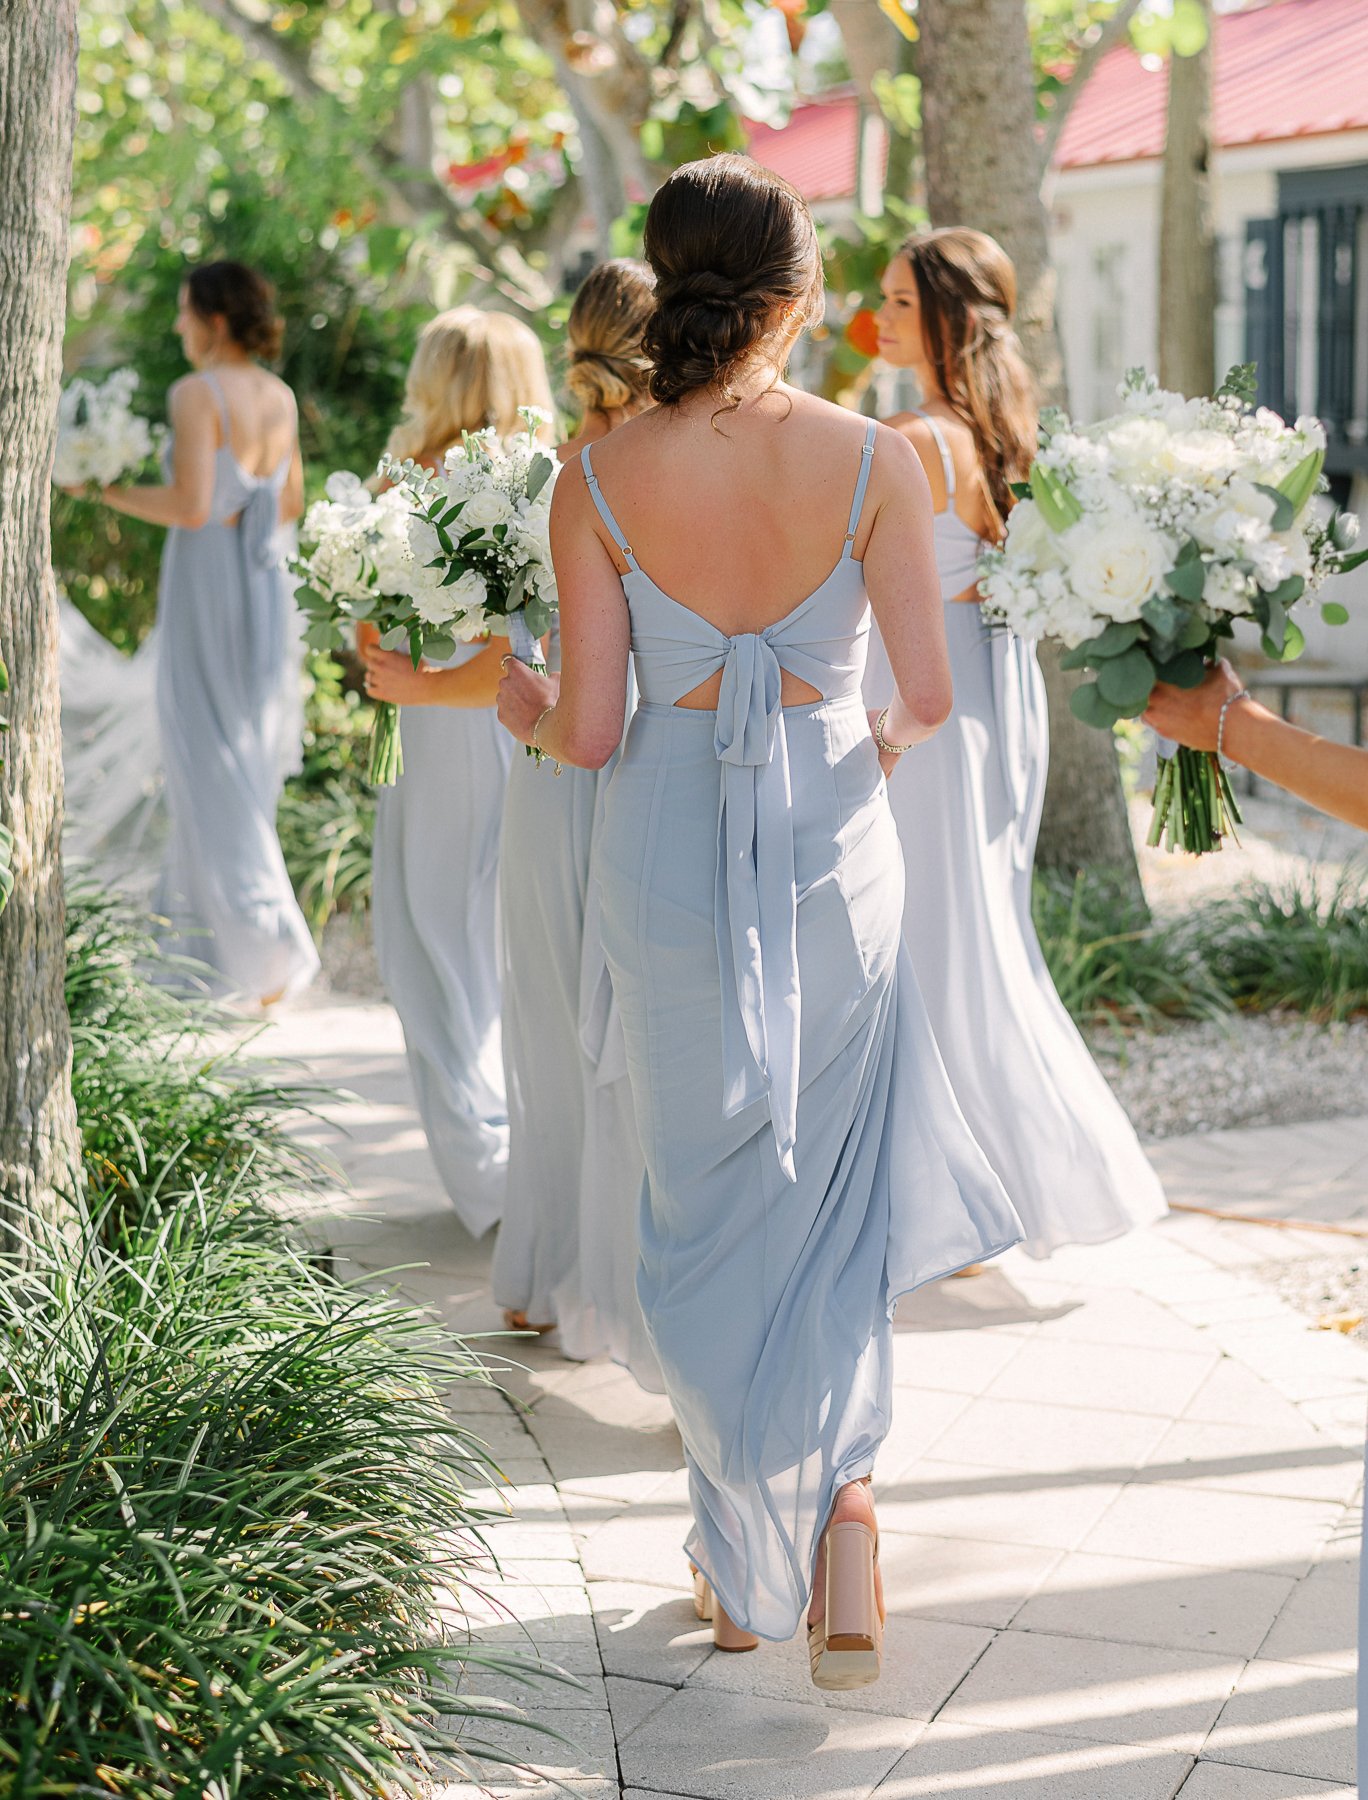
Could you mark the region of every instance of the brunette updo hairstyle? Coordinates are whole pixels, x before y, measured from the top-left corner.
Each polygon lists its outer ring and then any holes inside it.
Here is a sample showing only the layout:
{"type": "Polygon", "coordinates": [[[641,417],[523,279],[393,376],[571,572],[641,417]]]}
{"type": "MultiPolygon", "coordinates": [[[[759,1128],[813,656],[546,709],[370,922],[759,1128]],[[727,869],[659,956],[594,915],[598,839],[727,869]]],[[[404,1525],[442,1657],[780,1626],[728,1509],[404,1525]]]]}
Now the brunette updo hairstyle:
{"type": "Polygon", "coordinates": [[[644,229],[644,252],[656,276],[656,309],[645,331],[644,346],[652,364],[650,393],[659,404],[667,407],[700,390],[711,390],[729,411],[739,404],[731,389],[736,377],[775,332],[784,309],[795,309],[804,327],[820,316],[823,292],[822,265],[812,216],[798,192],[780,177],[744,155],[725,153],[679,167],[654,195],[644,229]]]}
{"type": "Polygon", "coordinates": [[[280,354],[284,326],[275,308],[275,290],[263,275],[238,261],[224,260],[195,267],[185,280],[190,307],[204,321],[220,315],[225,319],[231,340],[250,354],[271,362],[280,354]]]}
{"type": "Polygon", "coordinates": [[[578,290],[568,318],[569,366],[565,385],[584,413],[609,412],[639,405],[648,396],[651,365],[642,347],[643,332],[655,305],[655,279],[647,263],[625,258],[602,262],[592,269],[578,290]]]}
{"type": "Polygon", "coordinates": [[[993,237],[971,228],[947,227],[910,237],[897,252],[910,266],[917,288],[925,350],[945,397],[973,433],[995,537],[1001,538],[1013,500],[1011,484],[1025,480],[1036,450],[1038,413],[1034,385],[1013,325],[1017,294],[1016,274],[1010,258],[993,237]]]}

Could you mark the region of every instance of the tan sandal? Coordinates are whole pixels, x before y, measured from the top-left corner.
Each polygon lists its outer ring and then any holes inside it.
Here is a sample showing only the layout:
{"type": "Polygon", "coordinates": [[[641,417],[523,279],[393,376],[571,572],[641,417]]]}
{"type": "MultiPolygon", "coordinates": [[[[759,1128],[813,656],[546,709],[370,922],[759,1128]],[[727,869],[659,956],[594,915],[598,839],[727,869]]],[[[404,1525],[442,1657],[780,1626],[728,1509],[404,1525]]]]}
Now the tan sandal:
{"type": "Polygon", "coordinates": [[[529,1322],[525,1313],[517,1310],[507,1309],[502,1314],[505,1328],[510,1331],[535,1334],[539,1336],[547,1335],[556,1329],[555,1323],[537,1324],[529,1322]]]}
{"type": "Polygon", "coordinates": [[[735,1624],[726,1613],[703,1572],[691,1565],[693,1580],[693,1602],[696,1615],[700,1621],[713,1623],[714,1648],[725,1652],[738,1653],[758,1648],[759,1638],[735,1624]]]}
{"type": "Polygon", "coordinates": [[[825,1534],[825,1613],[821,1620],[807,1628],[812,1683],[823,1691],[845,1691],[873,1684],[881,1675],[883,1620],[876,1579],[878,1544],[876,1532],[863,1522],[851,1520],[830,1523],[825,1534]]]}

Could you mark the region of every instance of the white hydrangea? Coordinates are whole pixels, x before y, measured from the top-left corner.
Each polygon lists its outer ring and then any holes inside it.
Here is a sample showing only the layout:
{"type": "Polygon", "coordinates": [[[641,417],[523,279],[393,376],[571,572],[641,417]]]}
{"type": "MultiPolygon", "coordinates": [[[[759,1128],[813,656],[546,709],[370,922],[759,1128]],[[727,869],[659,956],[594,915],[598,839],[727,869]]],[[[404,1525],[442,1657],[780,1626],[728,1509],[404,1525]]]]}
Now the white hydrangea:
{"type": "Polygon", "coordinates": [[[114,371],[100,384],[77,377],[60,393],[58,409],[58,434],[51,477],[61,487],[112,486],[141,467],[155,451],[161,434],[132,409],[132,398],[140,382],[136,371],[127,368],[114,371]]]}

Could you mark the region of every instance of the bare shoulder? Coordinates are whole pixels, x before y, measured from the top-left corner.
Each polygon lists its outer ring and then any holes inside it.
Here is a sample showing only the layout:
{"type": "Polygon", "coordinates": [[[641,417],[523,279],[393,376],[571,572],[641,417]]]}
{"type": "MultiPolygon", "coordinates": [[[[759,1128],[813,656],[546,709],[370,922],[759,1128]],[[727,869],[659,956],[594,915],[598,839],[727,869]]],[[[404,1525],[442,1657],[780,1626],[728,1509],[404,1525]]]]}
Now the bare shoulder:
{"type": "MultiPolygon", "coordinates": [[[[900,428],[899,418],[879,423],[875,441],[872,477],[881,487],[891,483],[902,487],[910,483],[918,495],[929,494],[926,455],[917,436],[900,428]]],[[[925,424],[913,415],[901,415],[916,425],[925,424]]],[[[927,436],[934,452],[934,441],[927,436]]]]}
{"type": "Polygon", "coordinates": [[[168,407],[190,417],[199,412],[209,413],[217,411],[217,400],[210,383],[205,375],[197,371],[192,371],[173,382],[168,390],[168,407]]]}

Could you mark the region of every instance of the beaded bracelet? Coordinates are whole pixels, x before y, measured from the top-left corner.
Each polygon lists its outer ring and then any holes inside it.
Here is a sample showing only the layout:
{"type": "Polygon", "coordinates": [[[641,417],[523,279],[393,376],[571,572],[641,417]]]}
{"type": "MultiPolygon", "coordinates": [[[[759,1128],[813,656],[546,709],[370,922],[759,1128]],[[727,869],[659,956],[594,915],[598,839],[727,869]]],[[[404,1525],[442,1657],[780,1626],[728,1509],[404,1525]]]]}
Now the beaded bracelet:
{"type": "Polygon", "coordinates": [[[876,717],[873,733],[877,748],[883,753],[899,757],[915,746],[911,744],[899,745],[888,741],[884,735],[884,727],[891,709],[887,705],[876,717]]]}
{"type": "Polygon", "coordinates": [[[1234,703],[1249,698],[1247,690],[1242,688],[1226,698],[1221,707],[1218,720],[1218,727],[1216,743],[1216,755],[1219,761],[1224,757],[1223,743],[1227,712],[1234,703]]]}
{"type": "MultiPolygon", "coordinates": [[[[540,757],[550,754],[543,750],[539,740],[539,732],[546,718],[554,708],[554,702],[544,709],[539,715],[533,726],[530,741],[532,747],[540,757]]],[[[563,773],[563,765],[559,760],[551,757],[555,764],[554,773],[557,778],[563,773]]]]}

